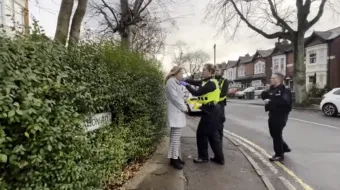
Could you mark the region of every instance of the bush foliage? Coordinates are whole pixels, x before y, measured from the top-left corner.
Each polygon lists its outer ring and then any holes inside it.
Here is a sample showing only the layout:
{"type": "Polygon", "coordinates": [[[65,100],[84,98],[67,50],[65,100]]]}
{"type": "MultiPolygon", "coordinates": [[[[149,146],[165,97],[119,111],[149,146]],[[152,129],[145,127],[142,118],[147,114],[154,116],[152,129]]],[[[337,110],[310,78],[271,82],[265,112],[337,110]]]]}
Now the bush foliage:
{"type": "Polygon", "coordinates": [[[73,189],[102,189],[106,183],[116,183],[124,166],[130,162],[145,157],[154,150],[155,145],[162,135],[164,123],[164,108],[163,75],[159,68],[156,64],[140,55],[124,51],[117,47],[112,42],[89,43],[67,48],[60,46],[48,39],[36,34],[14,39],[0,38],[0,189],[73,189]],[[83,126],[84,119],[92,114],[108,111],[115,113],[115,121],[113,125],[104,127],[92,132],[86,133],[83,126]]]}

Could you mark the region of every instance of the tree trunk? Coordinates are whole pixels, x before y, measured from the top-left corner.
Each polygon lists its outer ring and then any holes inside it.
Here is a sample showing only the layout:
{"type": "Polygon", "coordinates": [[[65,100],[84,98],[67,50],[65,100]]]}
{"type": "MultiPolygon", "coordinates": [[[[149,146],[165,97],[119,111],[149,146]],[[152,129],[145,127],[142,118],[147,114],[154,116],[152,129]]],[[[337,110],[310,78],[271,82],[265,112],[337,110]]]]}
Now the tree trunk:
{"type": "Polygon", "coordinates": [[[70,21],[73,7],[74,3],[74,0],[62,0],[59,12],[57,25],[54,40],[59,42],[64,45],[65,45],[67,40],[69,29],[70,21]]]}
{"type": "Polygon", "coordinates": [[[78,3],[77,8],[73,17],[71,26],[69,39],[69,43],[76,44],[78,43],[79,39],[82,22],[87,8],[88,0],[78,0],[78,3]]]}
{"type": "Polygon", "coordinates": [[[131,15],[129,5],[129,1],[127,0],[120,0],[120,5],[122,17],[121,20],[119,32],[121,39],[121,43],[123,48],[128,50],[129,48],[130,50],[130,30],[130,26],[129,26],[126,24],[129,20],[131,15]]]}
{"type": "Polygon", "coordinates": [[[306,68],[305,62],[305,58],[304,53],[305,55],[304,42],[304,33],[297,33],[294,38],[294,66],[294,75],[293,79],[295,95],[295,103],[300,104],[307,98],[306,89],[306,81],[305,66],[306,68]]]}
{"type": "Polygon", "coordinates": [[[123,48],[127,50],[129,50],[131,45],[130,36],[131,38],[130,33],[129,26],[125,26],[125,30],[123,32],[119,32],[121,39],[121,44],[122,48],[123,48]]]}

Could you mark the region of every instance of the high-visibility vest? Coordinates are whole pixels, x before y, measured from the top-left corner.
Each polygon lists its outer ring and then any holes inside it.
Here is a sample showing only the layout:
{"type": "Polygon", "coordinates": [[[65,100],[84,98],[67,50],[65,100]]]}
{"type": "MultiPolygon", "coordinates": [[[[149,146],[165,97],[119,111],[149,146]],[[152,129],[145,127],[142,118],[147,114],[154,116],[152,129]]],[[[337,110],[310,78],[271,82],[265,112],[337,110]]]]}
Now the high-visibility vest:
{"type": "MultiPolygon", "coordinates": [[[[217,104],[219,102],[220,96],[220,91],[221,93],[218,83],[219,82],[215,79],[210,79],[211,82],[214,82],[216,87],[214,91],[208,93],[199,97],[198,98],[199,102],[203,104],[207,104],[212,103],[217,104]]],[[[202,87],[208,82],[204,81],[202,83],[202,87]]]]}
{"type": "MultiPolygon", "coordinates": [[[[226,95],[223,96],[219,98],[219,102],[223,101],[227,99],[226,95]]],[[[225,80],[224,78],[221,79],[222,81],[220,85],[219,84],[220,88],[221,89],[222,89],[224,84],[225,80]]]]}

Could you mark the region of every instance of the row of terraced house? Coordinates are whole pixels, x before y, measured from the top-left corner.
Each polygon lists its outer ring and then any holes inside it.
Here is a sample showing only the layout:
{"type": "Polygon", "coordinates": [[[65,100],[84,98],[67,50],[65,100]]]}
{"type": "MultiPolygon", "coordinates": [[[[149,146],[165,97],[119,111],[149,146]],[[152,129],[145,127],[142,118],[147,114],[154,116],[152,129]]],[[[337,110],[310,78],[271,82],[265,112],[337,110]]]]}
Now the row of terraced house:
{"type": "MultiPolygon", "coordinates": [[[[236,87],[263,86],[270,83],[270,80],[272,73],[280,72],[285,75],[284,83],[293,90],[294,66],[294,50],[292,44],[285,40],[276,42],[273,48],[266,50],[258,50],[252,55],[241,56],[236,60],[231,60],[226,63],[222,63],[224,70],[224,75],[230,82],[230,87],[236,87]]],[[[340,27],[325,31],[314,31],[311,36],[305,39],[305,53],[306,75],[306,88],[308,89],[312,84],[316,85],[320,88],[323,88],[327,86],[331,88],[340,87],[340,27]]]]}

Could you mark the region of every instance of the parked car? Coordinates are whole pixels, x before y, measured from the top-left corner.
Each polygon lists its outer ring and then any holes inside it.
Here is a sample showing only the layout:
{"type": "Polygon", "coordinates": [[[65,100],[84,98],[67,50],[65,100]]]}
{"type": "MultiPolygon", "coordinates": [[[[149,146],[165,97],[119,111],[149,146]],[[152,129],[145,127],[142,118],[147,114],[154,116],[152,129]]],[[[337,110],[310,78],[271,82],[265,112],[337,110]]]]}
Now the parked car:
{"type": "Polygon", "coordinates": [[[335,115],[339,114],[340,108],[340,88],[334,88],[329,92],[324,95],[320,104],[320,108],[326,116],[337,116],[335,115]]]}
{"type": "Polygon", "coordinates": [[[227,93],[227,96],[230,97],[234,97],[236,92],[240,90],[239,88],[230,88],[227,93]]]}
{"type": "Polygon", "coordinates": [[[258,86],[260,87],[256,87],[254,92],[255,94],[254,93],[255,97],[257,97],[261,95],[261,93],[267,88],[264,86],[258,86]]]}
{"type": "Polygon", "coordinates": [[[239,91],[235,93],[235,96],[240,99],[245,98],[245,93],[247,92],[251,92],[255,91],[255,87],[249,87],[244,90],[240,91],[239,91]]]}

